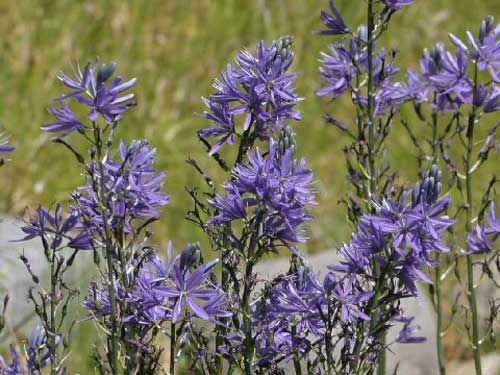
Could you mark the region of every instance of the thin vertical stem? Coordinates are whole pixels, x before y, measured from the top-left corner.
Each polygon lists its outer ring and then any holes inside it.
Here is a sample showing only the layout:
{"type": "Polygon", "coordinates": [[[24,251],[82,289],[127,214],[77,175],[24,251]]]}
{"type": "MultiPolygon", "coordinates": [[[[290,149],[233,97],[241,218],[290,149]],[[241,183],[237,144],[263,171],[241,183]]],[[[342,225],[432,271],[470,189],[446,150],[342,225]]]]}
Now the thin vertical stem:
{"type": "Polygon", "coordinates": [[[445,375],[446,373],[445,361],[443,339],[443,312],[442,303],[441,280],[441,274],[440,263],[435,268],[435,286],[436,300],[437,320],[436,335],[437,355],[439,370],[440,375],[445,375]]]}
{"type": "MultiPolygon", "coordinates": [[[[440,375],[446,375],[446,366],[444,349],[443,338],[443,308],[442,304],[441,277],[441,269],[439,253],[437,254],[437,263],[435,270],[434,291],[436,299],[436,313],[437,317],[436,338],[436,347],[439,372],[440,375]]],[[[432,115],[432,160],[431,167],[438,162],[438,115],[437,111],[433,110],[432,115]]],[[[435,93],[433,101],[437,105],[437,96],[435,93]]]]}
{"type": "Polygon", "coordinates": [[[50,330],[49,335],[50,347],[51,375],[57,375],[56,350],[56,302],[55,304],[56,296],[56,290],[57,276],[55,273],[57,268],[55,264],[57,260],[56,254],[54,249],[51,249],[52,252],[50,264],[51,284],[50,307],[50,330]]]}
{"type": "Polygon", "coordinates": [[[367,49],[368,65],[367,98],[367,104],[368,126],[369,133],[368,137],[369,151],[368,158],[369,162],[370,180],[370,184],[369,199],[373,197],[376,193],[378,186],[377,187],[378,182],[375,164],[376,163],[375,146],[375,126],[373,77],[373,66],[374,44],[373,36],[374,28],[373,0],[368,0],[367,21],[367,49]]]}
{"type": "MultiPolygon", "coordinates": [[[[368,141],[369,151],[368,156],[370,177],[369,200],[373,198],[377,194],[378,188],[378,180],[376,168],[375,139],[375,124],[374,101],[373,73],[374,43],[373,32],[374,34],[374,19],[373,0],[368,0],[367,13],[367,47],[368,67],[367,90],[367,104],[368,126],[368,141]]],[[[377,375],[385,375],[386,371],[386,350],[382,349],[379,358],[377,370],[377,375]]],[[[374,264],[374,269],[376,277],[379,277],[380,271],[378,264],[374,264]]],[[[383,345],[385,342],[385,336],[381,339],[383,345]]]]}
{"type": "Polygon", "coordinates": [[[171,332],[170,353],[170,374],[168,375],[175,375],[175,359],[176,355],[175,351],[176,347],[176,330],[175,323],[171,322],[171,332]]]}
{"type": "Polygon", "coordinates": [[[102,158],[102,143],[101,134],[99,129],[94,122],[93,125],[96,149],[96,157],[99,169],[100,177],[100,184],[99,188],[100,192],[98,195],[100,199],[104,225],[105,247],[105,254],[107,270],[107,273],[109,280],[108,290],[110,298],[111,318],[111,353],[107,354],[111,356],[110,363],[113,374],[118,374],[118,336],[117,313],[117,304],[115,290],[115,282],[113,264],[114,251],[112,243],[111,234],[108,225],[107,209],[106,202],[107,202],[105,176],[104,166],[102,158]]]}
{"type": "MultiPolygon", "coordinates": [[[[475,291],[474,279],[473,262],[472,255],[466,255],[467,271],[467,283],[468,291],[467,291],[470,310],[471,310],[472,344],[476,374],[482,375],[479,335],[479,320],[477,308],[477,303],[475,291]]],[[[466,212],[465,233],[469,232],[472,226],[471,224],[473,209],[473,195],[472,160],[474,141],[474,133],[476,118],[476,108],[474,105],[472,111],[469,117],[466,135],[467,139],[467,144],[465,165],[466,171],[466,202],[467,208],[466,212]]],[[[476,62],[474,76],[474,92],[473,97],[476,98],[477,92],[477,87],[478,71],[476,62]]]]}

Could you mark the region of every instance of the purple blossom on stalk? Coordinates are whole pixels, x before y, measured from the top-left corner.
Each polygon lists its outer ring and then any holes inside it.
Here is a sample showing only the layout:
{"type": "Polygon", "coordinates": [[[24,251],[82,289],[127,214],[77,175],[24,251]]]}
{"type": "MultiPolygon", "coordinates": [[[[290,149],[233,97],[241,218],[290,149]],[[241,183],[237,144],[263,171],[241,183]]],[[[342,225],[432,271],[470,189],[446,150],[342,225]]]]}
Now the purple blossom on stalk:
{"type": "Polygon", "coordinates": [[[262,296],[254,311],[252,320],[257,332],[257,349],[260,359],[259,365],[266,367],[273,363],[273,359],[289,357],[298,352],[304,354],[313,348],[312,342],[323,337],[325,324],[321,316],[326,303],[324,287],[309,268],[301,266],[296,273],[279,277],[273,287],[262,296]]]}
{"type": "Polygon", "coordinates": [[[81,122],[66,104],[64,101],[61,105],[60,109],[49,108],[48,110],[51,115],[56,119],[56,122],[46,125],[42,126],[41,129],[47,132],[56,133],[61,132],[62,134],[53,139],[63,138],[67,136],[76,131],[81,132],[85,130],[84,126],[81,122]]]}
{"type": "Polygon", "coordinates": [[[441,173],[434,166],[427,175],[421,184],[417,184],[412,191],[406,192],[399,201],[385,199],[375,206],[377,211],[375,215],[365,215],[361,217],[357,234],[353,235],[351,244],[341,247],[340,252],[342,258],[339,264],[329,267],[334,271],[354,276],[371,277],[371,260],[377,261],[387,273],[386,277],[394,277],[400,280],[405,292],[413,295],[417,294],[416,281],[432,282],[422,270],[427,266],[433,267],[436,263],[432,256],[436,252],[442,253],[450,251],[442,242],[442,236],[444,232],[453,226],[454,222],[445,213],[450,203],[450,197],[438,198],[441,187],[441,173]],[[412,195],[412,201],[408,200],[412,195]]]}
{"type": "Polygon", "coordinates": [[[382,0],[382,1],[388,9],[390,9],[394,11],[400,10],[405,7],[411,5],[416,1],[414,0],[382,0]]]}
{"type": "MultiPolygon", "coordinates": [[[[154,253],[148,255],[146,261],[140,265],[130,266],[129,268],[141,267],[137,277],[133,281],[133,288],[126,291],[118,288],[116,292],[117,298],[128,306],[133,313],[124,317],[125,324],[143,327],[144,332],[169,320],[175,323],[181,319],[183,310],[186,306],[200,319],[216,322],[215,317],[230,317],[231,313],[225,311],[225,294],[208,280],[218,260],[209,263],[200,265],[192,272],[190,270],[193,266],[187,258],[192,258],[193,246],[188,246],[182,254],[173,259],[173,246],[169,243],[166,262],[162,261],[158,255],[154,253]]],[[[88,296],[84,304],[85,308],[96,317],[108,317],[111,312],[111,307],[108,289],[93,285],[89,290],[88,296]]]]}
{"type": "Polygon", "coordinates": [[[356,54],[357,49],[356,45],[352,42],[350,51],[346,48],[345,43],[339,43],[330,46],[330,54],[321,53],[323,58],[320,72],[325,81],[327,86],[317,92],[316,95],[321,96],[329,96],[333,98],[337,98],[347,92],[352,88],[351,82],[360,72],[356,65],[358,64],[353,64],[353,58],[356,54]]]}
{"type": "Polygon", "coordinates": [[[500,237],[500,221],[497,217],[496,210],[496,206],[492,201],[488,216],[488,225],[477,226],[471,230],[467,237],[467,243],[470,249],[469,254],[485,254],[490,253],[493,249],[493,245],[500,237]]]}
{"type": "Polygon", "coordinates": [[[450,37],[452,41],[456,46],[469,54],[472,60],[477,61],[477,68],[482,71],[487,70],[490,74],[493,80],[500,84],[499,70],[500,72],[500,24],[495,26],[495,18],[491,16],[482,22],[480,29],[478,38],[474,37],[470,31],[467,32],[467,36],[470,48],[460,39],[451,33],[450,37]]]}
{"type": "MultiPolygon", "coordinates": [[[[139,141],[133,141],[128,145],[121,142],[119,148],[119,156],[116,160],[108,159],[104,164],[103,176],[98,165],[89,165],[99,186],[103,178],[106,189],[106,205],[110,213],[110,222],[113,228],[123,224],[125,232],[128,233],[132,230],[131,223],[134,220],[144,221],[153,218],[157,218],[159,214],[158,209],[169,203],[169,197],[162,193],[166,173],[160,173],[155,170],[153,165],[156,154],[156,149],[150,149],[149,144],[139,141]]],[[[93,181],[88,180],[87,184],[80,189],[83,193],[74,193],[73,197],[77,204],[76,208],[83,218],[82,223],[90,232],[99,232],[103,229],[104,218],[97,194],[94,190],[93,181]]]]}
{"type": "Polygon", "coordinates": [[[202,115],[213,122],[215,126],[203,129],[198,132],[199,137],[214,137],[219,139],[210,151],[210,155],[216,153],[225,144],[234,144],[238,132],[235,128],[235,118],[244,114],[243,131],[252,134],[255,138],[267,139],[269,131],[280,129],[287,120],[301,120],[300,113],[294,110],[295,105],[302,99],[295,93],[294,82],[297,76],[287,72],[295,57],[290,49],[292,42],[291,38],[286,37],[272,43],[269,47],[262,41],[259,45],[256,54],[246,51],[241,52],[236,58],[236,67],[229,65],[226,72],[222,73],[221,79],[215,80],[213,86],[216,92],[204,101],[208,109],[202,115]]]}
{"type": "Polygon", "coordinates": [[[396,316],[393,320],[396,322],[405,324],[403,328],[399,333],[396,339],[396,342],[406,344],[410,344],[421,343],[426,341],[425,337],[414,336],[414,334],[419,331],[419,327],[413,325],[414,317],[410,317],[396,316]]]}
{"type": "Polygon", "coordinates": [[[332,290],[332,296],[339,302],[341,309],[341,322],[346,323],[355,322],[357,319],[370,320],[369,316],[367,315],[359,308],[360,304],[367,302],[373,297],[375,291],[368,291],[358,292],[355,284],[356,280],[352,278],[351,279],[339,281],[332,290]]]}
{"type": "Polygon", "coordinates": [[[321,10],[321,19],[324,24],[327,28],[327,30],[323,30],[318,32],[318,34],[323,35],[341,35],[349,33],[349,29],[345,23],[333,0],[329,0],[329,4],[332,14],[321,10]]]}
{"type": "Polygon", "coordinates": [[[216,195],[214,199],[209,202],[219,213],[209,222],[214,225],[224,224],[241,219],[247,219],[251,214],[261,218],[262,228],[260,239],[270,241],[273,248],[280,243],[295,251],[292,244],[305,241],[304,237],[299,234],[299,227],[311,217],[304,211],[307,205],[314,204],[314,197],[310,189],[313,176],[311,171],[306,168],[306,162],[303,158],[298,164],[295,158],[295,149],[293,145],[282,153],[277,142],[270,140],[268,155],[264,156],[259,149],[248,155],[248,163],[238,165],[234,171],[234,178],[225,184],[226,196],[216,195]]]}
{"type": "MultiPolygon", "coordinates": [[[[50,365],[50,351],[47,347],[47,338],[45,331],[42,327],[35,327],[32,331],[28,342],[25,348],[25,357],[26,368],[23,368],[18,354],[13,344],[10,345],[11,364],[7,364],[3,357],[0,356],[0,374],[5,375],[23,375],[27,374],[34,375],[40,375],[42,370],[50,365]]],[[[62,368],[57,372],[63,375],[67,373],[66,368],[62,368]]],[[[56,338],[56,345],[60,345],[61,339],[58,335],[56,338]]]]}
{"type": "Polygon", "coordinates": [[[0,356],[0,374],[5,375],[24,375],[25,373],[21,365],[18,354],[13,344],[10,344],[9,347],[10,349],[11,361],[8,365],[2,356],[0,356]]]}
{"type": "MultiPolygon", "coordinates": [[[[201,265],[192,273],[188,271],[183,272],[177,264],[173,266],[173,272],[169,279],[167,279],[168,286],[161,288],[160,293],[169,298],[173,299],[175,303],[173,307],[172,320],[175,323],[180,320],[184,307],[187,305],[190,311],[203,320],[215,321],[215,316],[208,313],[198,301],[199,300],[211,303],[218,298],[220,293],[217,290],[204,288],[202,284],[204,283],[212,272],[218,260],[215,260],[209,263],[201,265]]],[[[226,317],[231,315],[224,311],[221,316],[226,317]]]]}
{"type": "Polygon", "coordinates": [[[469,63],[467,56],[462,49],[457,48],[455,56],[450,52],[445,52],[440,55],[440,71],[436,74],[429,77],[435,89],[442,94],[454,94],[462,102],[470,102],[472,95],[472,88],[467,76],[469,63]]]}
{"type": "Polygon", "coordinates": [[[61,205],[57,204],[53,215],[42,207],[39,206],[35,215],[31,218],[29,223],[20,229],[27,235],[19,241],[26,241],[38,237],[52,250],[59,250],[62,245],[78,250],[87,250],[92,248],[91,242],[86,233],[81,227],[79,222],[80,214],[77,210],[71,210],[67,218],[63,219],[63,209],[61,205]]]}
{"type": "MultiPolygon", "coordinates": [[[[77,102],[88,106],[90,109],[88,116],[89,120],[95,122],[100,116],[109,124],[115,123],[121,118],[122,114],[135,104],[132,100],[135,97],[133,93],[122,95],[128,90],[135,85],[136,79],[134,78],[124,83],[121,77],[114,78],[110,83],[106,85],[106,81],[110,80],[116,68],[116,64],[104,64],[100,65],[98,60],[93,64],[88,63],[82,72],[78,66],[74,73],[75,77],[71,78],[64,74],[60,74],[59,77],[63,84],[73,91],[56,99],[57,102],[63,102],[70,98],[77,102]]],[[[65,119],[68,114],[59,114],[54,116],[60,120],[65,119]]],[[[53,124],[58,125],[63,128],[63,124],[53,124]]],[[[50,129],[58,129],[54,127],[50,129]]]]}
{"type": "Polygon", "coordinates": [[[437,44],[435,48],[430,51],[425,49],[422,57],[420,61],[420,74],[410,69],[408,70],[406,82],[402,84],[405,87],[408,98],[413,101],[418,105],[422,103],[428,102],[432,96],[431,107],[436,111],[454,111],[460,106],[466,102],[470,102],[472,97],[472,90],[467,78],[467,66],[463,66],[460,70],[457,66],[458,61],[463,61],[463,55],[460,51],[461,60],[455,59],[451,53],[447,51],[443,44],[437,44]]]}

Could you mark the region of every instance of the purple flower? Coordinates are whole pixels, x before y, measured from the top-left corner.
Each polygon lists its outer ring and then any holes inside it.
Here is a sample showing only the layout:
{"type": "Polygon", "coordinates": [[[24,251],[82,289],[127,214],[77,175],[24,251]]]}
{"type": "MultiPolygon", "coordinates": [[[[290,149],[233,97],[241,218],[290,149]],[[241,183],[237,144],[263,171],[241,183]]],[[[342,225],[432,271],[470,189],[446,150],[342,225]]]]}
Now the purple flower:
{"type": "Polygon", "coordinates": [[[216,316],[228,316],[227,312],[220,311],[213,307],[214,303],[220,297],[220,292],[212,288],[207,288],[203,285],[213,270],[218,260],[215,260],[209,263],[201,265],[192,273],[188,271],[183,272],[178,264],[174,265],[172,275],[166,281],[169,285],[160,289],[161,294],[176,301],[174,303],[172,315],[172,320],[174,323],[180,320],[184,307],[187,305],[191,312],[201,319],[205,320],[214,321],[216,316]],[[209,310],[212,314],[205,310],[203,306],[199,301],[205,301],[209,308],[209,310]]]}
{"type": "Polygon", "coordinates": [[[476,226],[467,236],[467,244],[470,250],[467,254],[483,254],[490,253],[493,249],[493,245],[500,237],[500,222],[496,214],[496,206],[492,201],[488,216],[488,225],[476,226]]]}
{"type": "Polygon", "coordinates": [[[272,43],[268,48],[264,42],[259,43],[256,55],[244,50],[236,58],[236,67],[229,65],[226,72],[222,73],[221,78],[214,81],[213,87],[217,91],[207,99],[203,100],[208,109],[202,115],[213,122],[215,126],[198,131],[200,137],[214,137],[219,139],[209,152],[214,155],[224,144],[234,144],[237,131],[235,127],[235,119],[240,116],[244,116],[242,130],[255,138],[267,139],[269,131],[280,129],[287,120],[301,120],[300,113],[293,109],[301,99],[295,92],[294,83],[296,75],[287,73],[294,57],[291,51],[292,40],[286,37],[272,43]]]}
{"type": "Polygon", "coordinates": [[[214,123],[214,127],[202,129],[198,131],[198,135],[205,138],[214,137],[220,137],[219,141],[211,148],[209,155],[212,155],[218,152],[223,146],[225,144],[233,145],[236,141],[236,134],[234,120],[234,114],[231,113],[229,105],[226,103],[217,103],[204,98],[203,99],[204,103],[210,110],[203,113],[204,117],[210,120],[214,123]]]}
{"type": "Polygon", "coordinates": [[[268,154],[264,157],[259,148],[255,153],[249,153],[248,163],[239,165],[234,169],[234,179],[225,184],[226,196],[218,195],[208,202],[217,210],[217,214],[209,222],[214,225],[224,224],[249,217],[251,212],[260,219],[262,230],[261,240],[266,240],[270,242],[271,247],[276,246],[278,242],[287,246],[294,251],[292,244],[306,241],[298,232],[300,226],[311,217],[305,212],[306,205],[315,203],[310,187],[312,180],[312,172],[306,168],[306,162],[302,159],[298,164],[295,158],[295,150],[293,146],[281,152],[276,141],[271,140],[268,154]]]}
{"type": "Polygon", "coordinates": [[[57,121],[53,123],[46,125],[42,126],[41,129],[48,132],[60,132],[63,133],[54,139],[63,138],[76,131],[80,131],[81,132],[85,130],[83,125],[80,121],[67,105],[63,102],[60,109],[49,108],[48,111],[57,121]]]}
{"type": "Polygon", "coordinates": [[[445,52],[440,55],[440,71],[436,74],[429,77],[436,91],[440,92],[442,94],[454,94],[463,102],[468,102],[472,97],[472,88],[467,77],[468,67],[469,61],[466,55],[462,49],[457,48],[455,56],[449,52],[445,52]]]}
{"type": "Polygon", "coordinates": [[[258,354],[260,358],[259,365],[268,367],[276,358],[286,358],[297,352],[304,354],[313,349],[312,340],[323,338],[325,323],[321,318],[325,308],[326,296],[323,286],[309,268],[300,265],[297,273],[281,276],[271,283],[272,288],[259,298],[259,302],[254,310],[252,320],[257,336],[256,340],[258,354]]]}
{"type": "Polygon", "coordinates": [[[395,11],[400,10],[405,7],[411,5],[416,1],[414,0],[382,0],[386,7],[390,9],[395,11]]]}
{"type": "MultiPolygon", "coordinates": [[[[123,113],[136,103],[130,101],[134,98],[134,94],[121,95],[135,85],[136,78],[123,82],[121,77],[115,77],[107,86],[106,83],[112,76],[116,68],[116,64],[102,64],[100,67],[97,59],[93,65],[89,63],[85,67],[83,72],[78,68],[75,72],[75,78],[70,78],[62,73],[59,77],[63,84],[73,91],[55,100],[61,102],[70,98],[89,107],[90,111],[88,116],[89,120],[95,122],[101,116],[108,124],[112,124],[120,119],[123,113]]],[[[60,115],[65,119],[68,114],[60,115]]],[[[57,115],[55,117],[62,121],[57,115]]]]}
{"type": "MultiPolygon", "coordinates": [[[[106,204],[111,225],[115,227],[122,225],[127,233],[132,230],[131,223],[134,220],[144,221],[151,218],[157,218],[159,214],[158,209],[169,203],[169,197],[162,193],[166,173],[160,173],[155,170],[153,165],[156,154],[156,149],[151,149],[147,143],[137,141],[133,141],[128,145],[120,143],[118,160],[108,160],[104,165],[103,176],[98,165],[89,165],[88,167],[92,172],[99,187],[103,179],[106,191],[102,193],[106,198],[106,204]]],[[[103,227],[104,219],[98,194],[94,191],[93,183],[89,180],[86,185],[79,189],[83,193],[74,193],[73,198],[82,217],[82,225],[86,227],[89,233],[96,232],[100,233],[103,227]]]]}
{"type": "Polygon", "coordinates": [[[422,270],[427,266],[433,267],[436,263],[432,255],[436,252],[442,253],[450,251],[443,243],[442,238],[444,232],[453,226],[454,222],[444,214],[450,203],[449,196],[438,200],[439,193],[441,189],[441,173],[434,166],[428,173],[421,184],[417,184],[411,192],[406,192],[399,201],[384,199],[381,203],[376,205],[377,212],[373,215],[365,215],[360,218],[358,233],[353,235],[351,243],[340,248],[341,260],[339,264],[330,266],[332,270],[353,276],[371,277],[371,263],[374,259],[385,269],[388,277],[398,278],[404,286],[406,292],[413,294],[417,293],[416,281],[432,282],[422,270]],[[412,202],[408,199],[412,195],[412,202]]]}
{"type": "Polygon", "coordinates": [[[482,22],[478,38],[475,38],[471,32],[467,32],[467,36],[471,49],[464,42],[454,35],[450,33],[450,37],[453,43],[459,48],[469,53],[471,58],[477,62],[477,66],[479,70],[487,70],[495,82],[500,82],[499,74],[500,68],[500,24],[495,26],[495,18],[491,16],[482,22]]]}
{"type": "Polygon", "coordinates": [[[324,11],[321,11],[321,19],[324,24],[328,30],[323,30],[317,33],[323,35],[341,35],[349,33],[349,29],[346,25],[340,13],[337,9],[333,0],[329,0],[329,5],[332,12],[332,15],[324,11]]]}
{"type": "Polygon", "coordinates": [[[399,333],[396,339],[396,342],[401,343],[408,344],[421,343],[426,341],[425,337],[414,336],[414,334],[419,331],[419,327],[413,325],[414,317],[410,317],[396,316],[393,320],[396,322],[404,323],[404,327],[399,333]]]}
{"type": "Polygon", "coordinates": [[[31,218],[29,223],[20,229],[27,235],[19,241],[26,241],[34,238],[39,237],[47,248],[54,250],[59,250],[63,244],[63,240],[65,240],[64,246],[79,250],[87,250],[92,248],[90,241],[79,224],[80,214],[77,210],[71,210],[67,218],[63,220],[63,209],[61,205],[57,204],[53,215],[42,207],[38,207],[36,215],[31,218]]]}
{"type": "Polygon", "coordinates": [[[356,67],[357,63],[355,59],[357,48],[353,42],[351,46],[351,50],[346,49],[345,43],[330,45],[330,55],[322,52],[321,54],[323,58],[320,73],[327,85],[326,87],[316,92],[316,95],[321,96],[329,96],[333,98],[337,98],[347,92],[352,88],[351,83],[354,78],[360,73],[358,68],[356,67]]]}
{"type": "Polygon", "coordinates": [[[0,133],[0,154],[5,153],[10,153],[14,151],[15,149],[15,147],[9,146],[8,143],[10,139],[9,137],[4,137],[2,140],[2,138],[4,134],[2,133],[0,133]]]}
{"type": "Polygon", "coordinates": [[[2,374],[7,375],[24,375],[25,373],[24,369],[23,369],[19,360],[19,356],[13,344],[9,344],[11,359],[11,363],[9,364],[6,363],[3,357],[0,356],[0,369],[2,374]]]}
{"type": "Polygon", "coordinates": [[[347,280],[341,280],[335,284],[335,286],[332,290],[331,295],[339,302],[341,309],[341,321],[345,323],[356,321],[357,319],[370,320],[369,316],[362,311],[360,307],[362,304],[370,300],[375,293],[372,291],[359,291],[355,284],[355,279],[352,278],[347,280]]]}
{"type": "MultiPolygon", "coordinates": [[[[18,354],[14,346],[10,344],[11,363],[7,365],[3,357],[0,356],[0,373],[3,375],[23,375],[27,374],[34,375],[40,375],[42,369],[43,369],[50,365],[50,351],[47,347],[47,337],[43,327],[37,327],[32,330],[30,338],[25,349],[25,356],[26,370],[22,365],[18,354]]],[[[59,374],[66,375],[66,369],[61,367],[57,372],[59,374]]],[[[56,345],[60,344],[61,340],[60,336],[56,336],[56,345]]]]}

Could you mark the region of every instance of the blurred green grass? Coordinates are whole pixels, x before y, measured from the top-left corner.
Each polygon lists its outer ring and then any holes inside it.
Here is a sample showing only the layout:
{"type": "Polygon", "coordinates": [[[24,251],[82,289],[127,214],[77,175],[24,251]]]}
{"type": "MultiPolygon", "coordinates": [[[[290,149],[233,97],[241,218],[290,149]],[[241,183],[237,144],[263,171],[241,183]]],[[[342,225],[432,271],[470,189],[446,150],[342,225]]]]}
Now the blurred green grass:
{"type": "MultiPolygon", "coordinates": [[[[349,118],[351,109],[342,101],[331,105],[315,97],[314,92],[320,85],[317,60],[320,51],[325,49],[330,39],[315,36],[311,32],[320,28],[319,10],[327,5],[327,0],[185,0],[111,1],[33,0],[13,2],[0,1],[0,12],[0,122],[13,138],[13,142],[18,148],[10,165],[2,170],[4,185],[0,192],[1,210],[19,214],[26,205],[47,204],[64,199],[81,181],[80,175],[66,151],[50,142],[48,135],[40,133],[39,126],[51,120],[45,109],[63,90],[55,76],[61,70],[69,71],[71,63],[92,61],[98,55],[102,61],[117,61],[121,76],[140,78],[136,90],[139,106],[131,112],[121,127],[120,136],[126,139],[147,138],[159,149],[158,167],[169,172],[167,190],[172,196],[172,205],[165,210],[160,224],[156,226],[156,240],[163,245],[171,238],[179,246],[202,238],[183,217],[191,203],[183,186],[201,184],[198,176],[184,163],[187,156],[197,158],[208,171],[216,171],[195,136],[196,129],[206,126],[204,120],[196,116],[203,108],[199,97],[210,94],[210,83],[242,47],[250,47],[262,39],[269,41],[282,35],[294,35],[296,39],[296,62],[292,68],[300,74],[298,82],[299,93],[307,99],[301,106],[305,120],[296,126],[300,153],[307,158],[316,175],[319,204],[311,210],[316,219],[311,225],[310,251],[329,248],[346,238],[349,232],[343,209],[337,202],[347,191],[341,148],[347,142],[337,131],[324,125],[321,116],[326,109],[343,118],[349,118]]],[[[415,66],[422,49],[440,40],[447,40],[447,31],[461,34],[465,28],[475,28],[486,14],[500,14],[500,4],[495,0],[470,1],[444,0],[419,0],[416,4],[395,17],[391,32],[383,43],[399,50],[401,65],[415,66]]],[[[390,140],[395,167],[403,167],[403,177],[414,177],[414,156],[408,147],[410,142],[399,128],[390,140]]],[[[351,25],[363,21],[364,8],[361,1],[339,1],[339,6],[351,25]]]]}
{"type": "MultiPolygon", "coordinates": [[[[200,97],[211,92],[210,83],[242,47],[250,47],[262,39],[269,41],[283,35],[294,35],[296,41],[294,70],[299,73],[298,90],[307,100],[300,105],[305,120],[296,126],[300,155],[306,157],[315,173],[319,204],[311,210],[315,220],[310,224],[311,238],[306,250],[317,251],[332,247],[350,236],[344,208],[337,202],[348,192],[342,148],[348,142],[334,129],[326,126],[320,117],[327,110],[348,121],[353,113],[345,100],[332,104],[314,97],[314,91],[320,87],[318,64],[319,52],[326,49],[330,39],[313,35],[313,31],[320,28],[319,11],[327,6],[327,0],[146,0],[110,1],[38,0],[9,1],[1,0],[0,8],[0,122],[18,148],[11,163],[2,169],[3,186],[0,192],[0,211],[18,214],[28,205],[45,204],[67,199],[68,193],[81,183],[80,173],[64,149],[51,143],[48,136],[40,132],[39,126],[51,120],[44,109],[63,91],[55,76],[61,70],[69,71],[75,62],[85,63],[99,56],[103,62],[117,61],[121,76],[140,78],[137,87],[138,107],[130,112],[119,131],[123,139],[146,138],[159,149],[158,168],[169,172],[167,187],[173,202],[164,212],[161,220],[155,227],[155,239],[163,248],[170,238],[179,250],[186,242],[203,241],[203,236],[182,218],[192,204],[183,187],[203,184],[197,174],[184,162],[188,156],[197,159],[208,173],[216,173],[216,167],[207,157],[194,132],[205,125],[205,121],[195,115],[203,110],[200,97]]],[[[464,29],[476,30],[480,21],[488,14],[500,16],[500,3],[496,0],[418,0],[415,5],[395,16],[390,31],[382,42],[386,47],[398,49],[400,66],[416,67],[422,48],[447,40],[448,31],[464,36],[464,29]]],[[[416,174],[415,154],[407,137],[399,125],[395,125],[390,141],[389,159],[404,179],[413,180],[416,174]]],[[[338,5],[350,25],[364,21],[364,5],[363,1],[339,0],[338,5]]],[[[403,116],[415,120],[411,113],[403,112],[403,116]]]]}

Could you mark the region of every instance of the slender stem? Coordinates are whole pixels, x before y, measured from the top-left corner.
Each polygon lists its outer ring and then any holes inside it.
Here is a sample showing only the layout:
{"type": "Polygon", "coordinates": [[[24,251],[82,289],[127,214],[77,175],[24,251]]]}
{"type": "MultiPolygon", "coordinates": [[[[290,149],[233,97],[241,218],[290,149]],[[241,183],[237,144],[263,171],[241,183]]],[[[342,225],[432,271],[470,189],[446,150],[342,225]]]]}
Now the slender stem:
{"type": "MultiPolygon", "coordinates": [[[[373,0],[368,0],[367,13],[367,43],[368,71],[367,94],[368,127],[369,133],[368,141],[369,147],[369,152],[368,156],[369,164],[370,180],[369,199],[371,199],[377,194],[378,186],[378,180],[376,168],[375,135],[374,91],[373,82],[373,72],[374,68],[373,64],[374,50],[374,40],[373,36],[374,32],[374,19],[373,0]]],[[[385,375],[386,371],[386,350],[383,348],[379,356],[377,371],[377,375],[385,375]]],[[[376,277],[380,277],[380,269],[376,263],[374,269],[376,277]]],[[[381,339],[383,345],[386,339],[384,335],[381,339]]],[[[378,314],[376,310],[374,316],[376,318],[378,314]]]]}
{"type": "MultiPolygon", "coordinates": [[[[474,281],[473,260],[471,255],[466,256],[467,269],[468,299],[471,312],[472,340],[472,345],[476,375],[482,375],[479,335],[479,319],[478,315],[474,281]]],[[[467,143],[465,166],[466,170],[466,204],[467,208],[466,212],[465,233],[469,232],[472,226],[471,224],[473,209],[473,195],[472,160],[474,140],[474,134],[476,118],[476,107],[474,106],[468,120],[467,133],[466,131],[467,143]]],[[[476,62],[474,77],[474,99],[477,94],[477,87],[478,71],[476,62]]]]}
{"type": "MultiPolygon", "coordinates": [[[[446,375],[446,366],[444,349],[443,338],[443,313],[441,283],[441,269],[439,253],[437,254],[437,263],[435,270],[434,290],[436,301],[437,326],[436,329],[436,347],[439,371],[440,375],[446,375]]],[[[432,115],[432,159],[431,166],[438,162],[438,115],[437,111],[433,110],[432,115]]],[[[437,95],[434,93],[433,103],[437,105],[437,95]]]]}
{"type": "Polygon", "coordinates": [[[54,249],[52,249],[51,261],[50,262],[51,284],[50,307],[50,334],[49,332],[50,340],[50,349],[51,371],[51,375],[57,375],[56,350],[56,301],[55,303],[56,295],[56,285],[57,281],[56,268],[55,262],[57,261],[56,253],[54,249]]]}
{"type": "Polygon", "coordinates": [[[443,339],[443,312],[442,303],[441,280],[441,274],[440,263],[435,268],[435,289],[436,299],[437,319],[436,336],[437,354],[439,370],[440,375],[445,375],[446,373],[445,361],[443,339]]]}
{"type": "Polygon", "coordinates": [[[370,312],[370,320],[368,321],[365,320],[361,323],[360,334],[357,338],[356,344],[353,353],[354,353],[353,358],[356,364],[355,368],[356,370],[356,374],[359,374],[362,368],[363,362],[363,358],[360,357],[362,347],[364,343],[367,336],[365,331],[368,324],[371,331],[372,326],[376,325],[376,318],[379,299],[384,285],[383,280],[384,282],[385,273],[386,272],[382,271],[380,277],[377,278],[375,289],[375,293],[368,303],[366,311],[370,312]]]}
{"type": "Polygon", "coordinates": [[[168,375],[175,375],[175,359],[176,355],[175,351],[176,347],[176,330],[175,323],[171,322],[171,332],[170,353],[170,374],[168,375]]]}
{"type": "MultiPolygon", "coordinates": [[[[472,342],[472,347],[474,355],[474,359],[476,374],[478,375],[482,374],[481,365],[479,337],[478,315],[474,281],[473,260],[471,255],[466,255],[467,269],[467,281],[469,306],[471,310],[472,342]]],[[[471,221],[473,205],[472,195],[473,189],[473,180],[470,172],[473,141],[474,126],[475,116],[471,115],[469,122],[468,138],[466,162],[467,173],[466,174],[466,200],[467,206],[466,215],[465,232],[468,233],[471,229],[471,221]]]]}
{"type": "MultiPolygon", "coordinates": [[[[302,368],[300,360],[297,355],[294,355],[293,361],[294,365],[295,374],[298,375],[302,375],[302,368]]],[[[296,327],[294,324],[292,327],[292,339],[293,341],[296,334],[296,327]]],[[[298,350],[297,353],[298,355],[298,350]]]]}
{"type": "Polygon", "coordinates": [[[373,0],[368,0],[367,19],[367,43],[368,71],[367,94],[367,108],[369,135],[368,139],[369,147],[369,152],[368,156],[370,176],[370,185],[369,198],[372,198],[376,193],[378,187],[377,175],[375,165],[376,161],[375,148],[375,125],[374,102],[373,73],[373,66],[374,44],[373,36],[374,26],[373,0]]]}
{"type": "Polygon", "coordinates": [[[252,334],[252,324],[250,316],[251,313],[249,303],[250,296],[251,290],[251,282],[253,270],[253,261],[249,259],[246,266],[243,298],[242,302],[243,306],[243,320],[245,333],[244,364],[245,371],[245,375],[253,375],[253,366],[254,346],[252,334]]]}
{"type": "Polygon", "coordinates": [[[107,201],[104,166],[102,158],[102,143],[100,131],[94,122],[93,124],[96,148],[96,155],[100,176],[100,184],[99,188],[100,192],[99,197],[101,201],[103,219],[104,223],[105,249],[105,254],[107,269],[107,273],[109,280],[108,290],[110,299],[111,315],[111,353],[107,354],[111,356],[110,361],[111,368],[114,374],[118,374],[118,336],[117,313],[117,304],[115,290],[115,281],[113,265],[114,250],[113,248],[111,234],[108,226],[107,207],[106,203],[107,201]]]}

